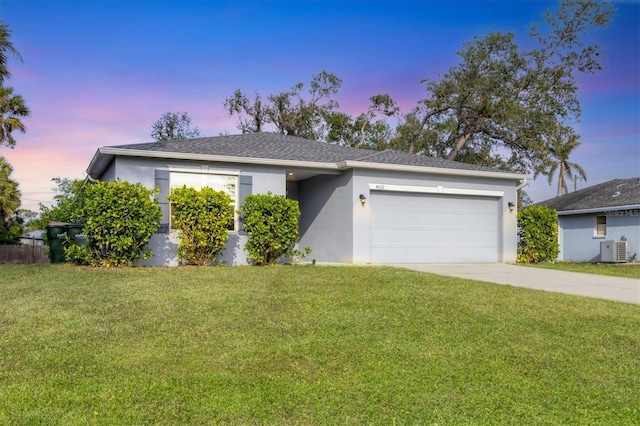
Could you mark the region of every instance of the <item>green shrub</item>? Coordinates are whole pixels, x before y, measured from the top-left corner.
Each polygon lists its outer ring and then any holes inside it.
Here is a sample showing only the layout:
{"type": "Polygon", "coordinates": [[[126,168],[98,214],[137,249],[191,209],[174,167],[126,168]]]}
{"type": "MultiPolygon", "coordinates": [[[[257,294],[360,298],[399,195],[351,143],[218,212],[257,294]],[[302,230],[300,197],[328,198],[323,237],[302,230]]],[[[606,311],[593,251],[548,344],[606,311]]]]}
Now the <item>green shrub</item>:
{"type": "Polygon", "coordinates": [[[85,200],[85,188],[87,186],[83,180],[72,180],[68,178],[64,178],[56,177],[51,180],[57,184],[56,193],[54,197],[55,205],[51,207],[46,206],[40,202],[39,208],[40,210],[39,228],[42,232],[43,239],[46,245],[50,247],[50,243],[48,239],[47,226],[50,222],[75,223],[83,221],[82,212],[85,200]]]}
{"type": "Polygon", "coordinates": [[[214,262],[217,255],[223,250],[227,243],[229,229],[233,229],[233,211],[231,207],[231,198],[224,191],[217,191],[207,187],[198,190],[184,186],[173,190],[167,199],[171,202],[173,224],[181,231],[179,236],[180,242],[178,249],[178,255],[183,264],[194,265],[205,265],[214,262]]]}
{"type": "Polygon", "coordinates": [[[84,225],[83,230],[90,242],[90,246],[68,246],[66,253],[67,260],[94,266],[130,266],[136,261],[154,255],[147,245],[152,235],[158,229],[161,216],[161,210],[155,197],[158,189],[150,190],[138,183],[132,184],[123,180],[98,182],[84,187],[84,200],[81,210],[80,218],[84,225]]]}
{"type": "Polygon", "coordinates": [[[18,214],[14,212],[11,217],[1,222],[0,223],[0,245],[19,245],[20,243],[21,237],[24,231],[24,220],[18,214]]]}
{"type": "Polygon", "coordinates": [[[258,265],[267,265],[276,263],[281,257],[292,257],[307,254],[311,251],[307,248],[303,254],[296,250],[295,246],[298,239],[300,211],[297,201],[289,199],[282,195],[269,194],[252,194],[246,197],[239,213],[243,226],[248,235],[248,240],[245,246],[250,260],[258,265]]]}
{"type": "Polygon", "coordinates": [[[89,266],[99,266],[100,262],[96,258],[93,251],[89,247],[73,245],[67,237],[63,244],[65,257],[65,261],[74,263],[78,265],[89,266]]]}
{"type": "Polygon", "coordinates": [[[72,223],[81,222],[82,209],[84,204],[85,194],[84,190],[87,186],[83,180],[72,180],[68,178],[64,178],[56,177],[51,180],[57,184],[56,193],[54,199],[56,203],[54,207],[48,207],[40,203],[40,216],[41,230],[46,231],[46,225],[50,222],[63,222],[72,223]]]}
{"type": "Polygon", "coordinates": [[[556,211],[544,206],[533,205],[523,210],[518,213],[518,252],[517,261],[523,263],[538,263],[548,261],[555,261],[559,253],[558,234],[558,217],[556,211]]]}

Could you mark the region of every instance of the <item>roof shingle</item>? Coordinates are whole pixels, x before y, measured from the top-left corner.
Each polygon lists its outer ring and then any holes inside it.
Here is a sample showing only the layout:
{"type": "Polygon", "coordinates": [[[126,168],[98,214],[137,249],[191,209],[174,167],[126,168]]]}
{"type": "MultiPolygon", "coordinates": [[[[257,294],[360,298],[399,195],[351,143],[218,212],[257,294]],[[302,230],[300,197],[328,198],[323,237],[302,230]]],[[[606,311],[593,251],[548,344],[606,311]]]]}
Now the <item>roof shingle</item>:
{"type": "Polygon", "coordinates": [[[589,187],[567,194],[537,203],[535,204],[547,206],[559,212],[564,211],[586,210],[599,209],[636,205],[640,204],[640,178],[629,178],[627,179],[616,179],[600,184],[589,187]]]}
{"type": "MultiPolygon", "coordinates": [[[[501,170],[482,166],[411,154],[395,150],[373,151],[367,149],[355,148],[315,141],[303,138],[273,133],[250,133],[246,134],[229,135],[173,141],[157,142],[112,146],[108,148],[139,150],[154,152],[166,152],[252,158],[271,159],[291,161],[301,161],[325,163],[337,163],[345,161],[357,161],[365,163],[373,163],[442,168],[463,170],[501,172],[501,170]]],[[[513,173],[508,171],[504,173],[513,173]]]]}

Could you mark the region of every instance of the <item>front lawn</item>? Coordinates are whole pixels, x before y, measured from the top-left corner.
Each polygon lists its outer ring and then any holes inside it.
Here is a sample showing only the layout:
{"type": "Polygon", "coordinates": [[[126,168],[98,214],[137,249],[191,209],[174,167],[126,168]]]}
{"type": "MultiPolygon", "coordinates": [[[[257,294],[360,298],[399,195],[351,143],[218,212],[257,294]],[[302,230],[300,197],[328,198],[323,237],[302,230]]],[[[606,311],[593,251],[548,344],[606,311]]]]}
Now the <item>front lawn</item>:
{"type": "Polygon", "coordinates": [[[255,267],[88,269],[66,265],[0,266],[0,424],[96,424],[105,425],[146,424],[412,424],[640,424],[640,312],[635,305],[470,281],[391,268],[297,266],[260,268],[255,267]]]}
{"type": "Polygon", "coordinates": [[[618,264],[598,263],[583,263],[561,262],[551,263],[530,264],[524,265],[550,269],[595,274],[613,276],[640,279],[640,263],[622,263],[618,264]]]}

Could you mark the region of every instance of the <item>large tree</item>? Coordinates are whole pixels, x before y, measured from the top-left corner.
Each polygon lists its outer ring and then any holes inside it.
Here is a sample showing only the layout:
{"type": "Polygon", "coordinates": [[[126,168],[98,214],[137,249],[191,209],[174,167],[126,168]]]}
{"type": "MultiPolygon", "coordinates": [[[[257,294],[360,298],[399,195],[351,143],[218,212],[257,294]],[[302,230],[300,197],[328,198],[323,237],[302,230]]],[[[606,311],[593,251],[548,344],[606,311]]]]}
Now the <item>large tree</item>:
{"type": "Polygon", "coordinates": [[[257,91],[253,99],[238,89],[224,103],[229,114],[238,116],[238,128],[243,132],[272,131],[350,146],[377,149],[391,148],[418,154],[477,164],[513,171],[547,175],[553,162],[559,134],[564,142],[576,137],[573,127],[580,117],[581,109],[577,94],[577,84],[579,73],[592,73],[601,69],[599,47],[586,42],[592,29],[605,26],[612,20],[615,8],[608,1],[578,0],[561,0],[557,11],[544,13],[543,22],[531,27],[527,50],[519,46],[513,33],[492,32],[465,43],[458,53],[461,61],[439,79],[423,79],[428,95],[419,101],[414,109],[403,115],[395,129],[390,127],[388,118],[399,113],[393,101],[387,94],[370,97],[372,104],[366,112],[354,117],[338,110],[336,96],[341,85],[339,77],[325,71],[313,77],[308,95],[301,82],[290,90],[263,98],[257,91]]]}
{"type": "Polygon", "coordinates": [[[513,33],[490,33],[466,43],[458,53],[462,63],[453,67],[439,80],[424,80],[428,96],[402,120],[396,132],[405,139],[394,141],[395,145],[414,153],[422,153],[442,158],[484,163],[522,170],[539,171],[547,167],[550,144],[557,133],[572,134],[572,124],[578,120],[581,112],[577,94],[577,72],[595,72],[601,68],[599,47],[595,45],[584,45],[585,35],[593,28],[606,26],[613,16],[614,8],[606,1],[602,3],[588,0],[563,0],[557,13],[548,12],[543,16],[545,25],[540,24],[533,27],[529,33],[538,46],[531,50],[519,49],[513,33]]]}
{"type": "Polygon", "coordinates": [[[0,146],[5,145],[11,147],[15,147],[16,141],[12,133],[15,130],[25,134],[26,128],[22,120],[30,115],[30,109],[25,105],[24,100],[21,96],[14,93],[12,88],[0,86],[0,146]]]}
{"type": "Polygon", "coordinates": [[[165,112],[160,118],[160,119],[153,123],[151,129],[151,136],[157,141],[166,141],[187,139],[199,137],[200,133],[199,129],[191,124],[191,120],[186,112],[177,112],[179,113],[165,112]]]}
{"type": "Polygon", "coordinates": [[[238,116],[238,129],[245,133],[268,131],[318,140],[324,140],[327,130],[326,117],[337,109],[339,105],[335,98],[342,84],[342,80],[332,73],[323,71],[313,77],[306,91],[303,83],[296,84],[290,90],[268,95],[265,100],[257,90],[253,99],[239,89],[233,92],[231,96],[225,100],[224,105],[230,116],[238,116]]]}
{"type": "Polygon", "coordinates": [[[263,131],[267,122],[266,111],[266,107],[263,103],[261,96],[257,90],[253,99],[251,99],[240,89],[236,89],[229,98],[226,99],[224,105],[230,116],[234,115],[238,116],[237,128],[243,133],[254,133],[263,131]]]}
{"type": "Polygon", "coordinates": [[[17,182],[10,177],[13,170],[10,164],[2,157],[0,157],[0,244],[15,244],[19,239],[22,229],[20,225],[15,219],[14,214],[18,209],[20,205],[20,193],[17,182]]]}
{"type": "Polygon", "coordinates": [[[325,116],[328,132],[326,136],[327,142],[337,143],[345,146],[364,148],[376,150],[383,150],[387,148],[392,135],[392,129],[385,120],[398,114],[399,108],[391,97],[387,94],[380,94],[370,97],[371,103],[366,112],[362,113],[354,118],[342,112],[333,112],[325,116]]]}
{"type": "Polygon", "coordinates": [[[11,31],[9,30],[8,26],[0,21],[0,146],[5,145],[12,147],[17,143],[12,134],[15,129],[23,133],[27,130],[21,119],[29,116],[30,112],[24,102],[22,96],[15,94],[12,88],[4,86],[4,81],[11,75],[7,67],[7,62],[10,55],[21,61],[22,59],[10,40],[11,31]]]}
{"type": "Polygon", "coordinates": [[[23,60],[20,54],[15,48],[10,40],[11,32],[7,24],[5,24],[0,20],[0,84],[4,83],[4,80],[10,77],[10,73],[7,67],[7,62],[10,55],[19,60],[23,60]]]}
{"type": "Polygon", "coordinates": [[[343,81],[333,73],[323,71],[313,76],[306,91],[304,83],[297,83],[290,90],[268,95],[264,97],[256,90],[252,98],[240,89],[235,90],[230,97],[226,99],[224,105],[230,116],[237,116],[237,128],[243,133],[250,133],[267,131],[344,145],[379,150],[386,149],[392,136],[393,130],[385,120],[398,114],[399,110],[392,98],[386,94],[380,94],[370,97],[371,103],[366,112],[354,117],[338,110],[339,105],[336,99],[343,81]]]}
{"type": "Polygon", "coordinates": [[[50,207],[40,203],[39,207],[40,211],[40,228],[45,231],[46,225],[50,222],[79,222],[83,220],[82,211],[85,200],[85,190],[86,183],[82,180],[56,177],[51,180],[56,184],[54,199],[54,205],[50,207]]]}
{"type": "Polygon", "coordinates": [[[578,139],[575,135],[571,135],[566,141],[559,138],[553,141],[549,149],[553,162],[547,173],[549,185],[551,186],[556,170],[558,174],[557,197],[569,193],[565,178],[566,176],[571,180],[576,176],[586,181],[587,177],[585,170],[580,165],[569,161],[569,157],[573,150],[580,145],[578,139]]]}

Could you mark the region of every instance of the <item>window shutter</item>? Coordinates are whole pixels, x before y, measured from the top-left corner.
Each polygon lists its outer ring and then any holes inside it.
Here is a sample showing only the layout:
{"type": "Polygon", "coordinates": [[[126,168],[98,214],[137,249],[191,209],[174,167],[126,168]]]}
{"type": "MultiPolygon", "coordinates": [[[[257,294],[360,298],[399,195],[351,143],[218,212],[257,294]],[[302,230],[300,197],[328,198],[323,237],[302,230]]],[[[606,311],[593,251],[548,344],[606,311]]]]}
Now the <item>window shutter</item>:
{"type": "Polygon", "coordinates": [[[170,213],[169,204],[167,197],[170,192],[170,174],[169,170],[155,169],[155,186],[159,188],[158,200],[162,213],[162,217],[160,221],[160,226],[157,233],[169,233],[169,217],[170,213]]]}
{"type": "MultiPolygon", "coordinates": [[[[238,207],[242,208],[245,198],[252,193],[252,176],[245,176],[241,175],[238,179],[239,184],[238,197],[238,207]]],[[[243,234],[245,233],[243,225],[241,221],[239,221],[239,228],[238,232],[243,234]]]]}

